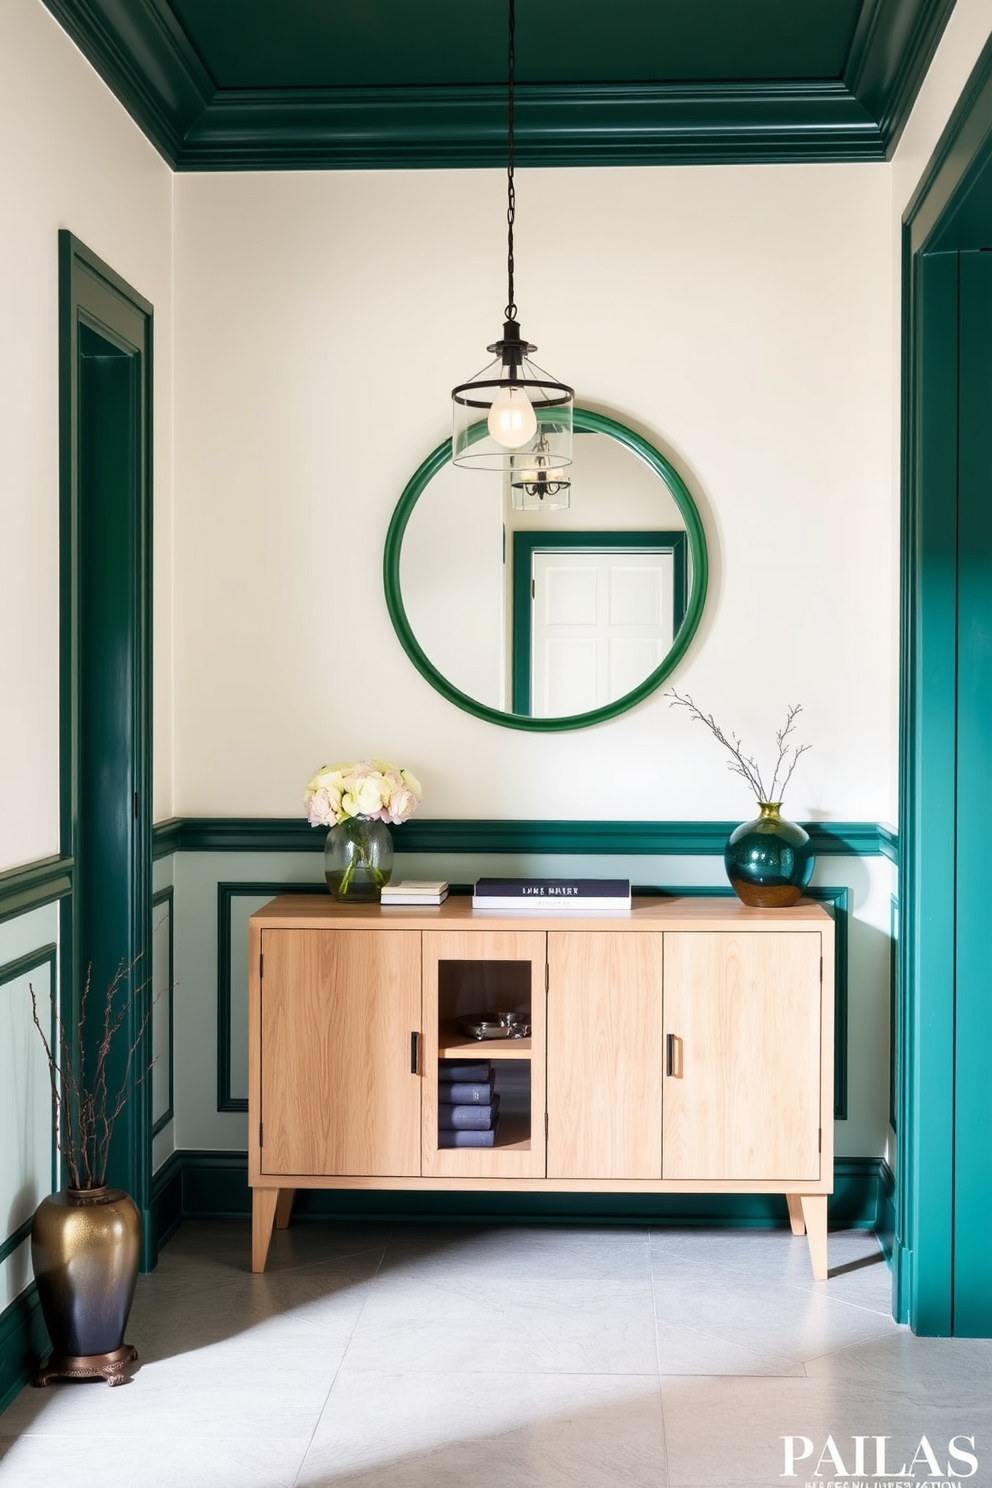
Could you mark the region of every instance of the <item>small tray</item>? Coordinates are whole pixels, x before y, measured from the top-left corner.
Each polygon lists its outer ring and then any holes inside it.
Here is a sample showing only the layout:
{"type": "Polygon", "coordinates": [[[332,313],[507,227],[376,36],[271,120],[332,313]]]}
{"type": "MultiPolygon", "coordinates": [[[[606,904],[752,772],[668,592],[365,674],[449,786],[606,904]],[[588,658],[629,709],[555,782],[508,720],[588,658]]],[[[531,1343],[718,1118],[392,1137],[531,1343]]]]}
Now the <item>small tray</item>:
{"type": "Polygon", "coordinates": [[[492,1014],[470,1014],[457,1017],[455,1021],[458,1031],[477,1040],[527,1038],[531,1035],[531,1023],[518,1014],[510,1014],[501,1016],[492,1014]]]}

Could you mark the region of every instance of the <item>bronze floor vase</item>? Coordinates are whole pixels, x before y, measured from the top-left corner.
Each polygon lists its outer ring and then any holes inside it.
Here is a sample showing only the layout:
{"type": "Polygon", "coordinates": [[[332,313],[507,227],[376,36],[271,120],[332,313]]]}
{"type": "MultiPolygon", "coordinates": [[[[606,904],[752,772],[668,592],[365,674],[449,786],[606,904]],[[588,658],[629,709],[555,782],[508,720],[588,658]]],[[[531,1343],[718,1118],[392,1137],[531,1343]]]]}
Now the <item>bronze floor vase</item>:
{"type": "Polygon", "coordinates": [[[124,1333],[134,1294],[139,1264],[141,1233],[140,1215],[132,1199],[123,1191],[105,1186],[86,1190],[68,1189],[48,1196],[36,1209],[31,1236],[31,1254],[41,1307],[54,1351],[48,1361],[33,1377],[32,1383],[40,1387],[56,1379],[101,1377],[113,1386],[127,1381],[129,1365],[137,1359],[137,1350],[124,1342],[124,1333]]]}

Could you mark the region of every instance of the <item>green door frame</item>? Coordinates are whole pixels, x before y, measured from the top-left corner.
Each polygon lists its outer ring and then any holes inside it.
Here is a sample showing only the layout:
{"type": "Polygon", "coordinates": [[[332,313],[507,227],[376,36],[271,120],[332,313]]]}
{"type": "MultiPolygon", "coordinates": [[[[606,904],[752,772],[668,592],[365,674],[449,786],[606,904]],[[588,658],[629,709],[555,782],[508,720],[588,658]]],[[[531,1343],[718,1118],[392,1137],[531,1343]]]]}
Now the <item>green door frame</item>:
{"type": "Polygon", "coordinates": [[[992,737],[992,661],[987,634],[992,626],[992,521],[987,513],[991,463],[985,435],[992,399],[992,38],[978,62],[903,220],[903,439],[900,757],[900,957],[896,1107],[897,1153],[896,1231],[893,1258],[895,1316],[923,1335],[992,1336],[992,1291],[987,1278],[987,1239],[992,1221],[992,1167],[987,1158],[987,1068],[992,1049],[992,999],[988,998],[982,893],[992,799],[987,761],[992,737]]]}
{"type": "Polygon", "coordinates": [[[512,712],[527,717],[532,713],[532,560],[535,552],[602,552],[608,550],[643,553],[669,552],[673,559],[673,644],[686,614],[688,587],[688,542],[686,531],[565,531],[553,532],[524,529],[513,531],[511,658],[512,712]]]}
{"type": "Polygon", "coordinates": [[[61,852],[73,861],[73,891],[62,904],[63,978],[59,1001],[66,1026],[77,1027],[82,990],[91,967],[93,994],[83,1038],[87,1048],[100,1033],[105,989],[122,961],[126,969],[127,1010],[107,1069],[112,1092],[127,1078],[132,1089],[114,1128],[107,1181],[130,1192],[145,1218],[144,1268],[155,1263],[153,1226],[148,1222],[151,1172],[150,1082],[139,1077],[150,1061],[150,1030],[145,1021],[150,1002],[152,827],[151,722],[152,306],[66,230],[59,232],[61,852]]]}

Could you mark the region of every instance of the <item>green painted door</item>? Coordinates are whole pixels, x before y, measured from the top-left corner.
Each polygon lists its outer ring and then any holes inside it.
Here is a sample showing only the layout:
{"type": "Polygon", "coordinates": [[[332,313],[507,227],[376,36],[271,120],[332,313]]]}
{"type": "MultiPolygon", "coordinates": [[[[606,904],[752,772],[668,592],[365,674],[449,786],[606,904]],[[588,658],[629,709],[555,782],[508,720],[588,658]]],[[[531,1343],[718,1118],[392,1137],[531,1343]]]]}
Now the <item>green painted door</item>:
{"type": "Polygon", "coordinates": [[[68,1028],[79,1027],[91,1074],[95,1049],[104,1031],[106,990],[121,966],[124,973],[113,1016],[121,1019],[107,1066],[108,1108],[113,1111],[120,1090],[127,1096],[114,1127],[106,1178],[132,1195],[145,1217],[144,1266],[152,1265],[150,1083],[142,1078],[150,1059],[147,1019],[150,1000],[151,902],[151,400],[152,307],[68,232],[60,232],[61,678],[61,805],[63,854],[73,860],[73,894],[64,904],[61,1007],[68,1028]],[[85,1019],[80,1019],[80,1001],[88,973],[92,989],[85,1019]]]}
{"type": "Polygon", "coordinates": [[[956,879],[955,967],[953,1315],[955,1335],[992,1337],[992,1153],[989,1090],[992,1065],[992,961],[989,950],[987,869],[992,848],[992,254],[975,252],[960,254],[957,573],[956,879]]]}

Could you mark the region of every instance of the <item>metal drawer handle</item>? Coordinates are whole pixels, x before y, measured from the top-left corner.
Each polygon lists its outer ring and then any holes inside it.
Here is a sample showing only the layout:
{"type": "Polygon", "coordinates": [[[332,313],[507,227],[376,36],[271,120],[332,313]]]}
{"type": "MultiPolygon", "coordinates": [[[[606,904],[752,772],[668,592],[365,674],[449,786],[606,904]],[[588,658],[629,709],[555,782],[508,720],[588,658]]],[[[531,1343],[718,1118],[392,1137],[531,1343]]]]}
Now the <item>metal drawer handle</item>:
{"type": "Polygon", "coordinates": [[[683,1041],[681,1037],[670,1033],[666,1037],[666,1071],[668,1076],[680,1079],[683,1078],[683,1041]]]}
{"type": "Polygon", "coordinates": [[[411,1040],[410,1053],[411,1065],[410,1072],[415,1075],[419,1073],[419,1050],[420,1034],[416,1030],[411,1033],[411,1040]]]}

